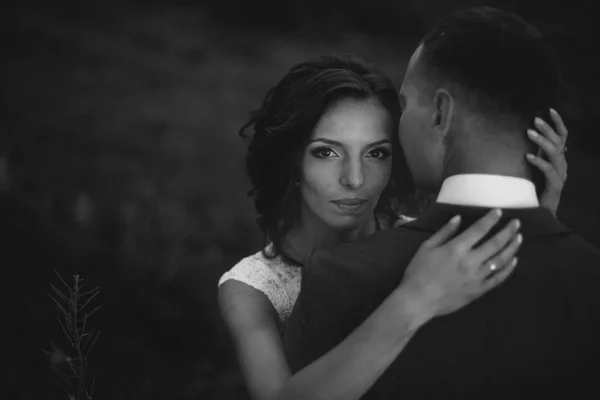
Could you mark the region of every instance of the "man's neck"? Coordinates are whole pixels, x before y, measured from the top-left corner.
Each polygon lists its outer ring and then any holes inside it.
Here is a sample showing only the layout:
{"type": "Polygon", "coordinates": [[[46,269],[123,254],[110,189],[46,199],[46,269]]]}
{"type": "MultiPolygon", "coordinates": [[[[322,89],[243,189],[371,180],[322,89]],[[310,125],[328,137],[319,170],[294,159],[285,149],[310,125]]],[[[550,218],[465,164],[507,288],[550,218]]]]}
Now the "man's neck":
{"type": "Polygon", "coordinates": [[[485,175],[504,176],[519,178],[530,180],[532,179],[531,167],[528,165],[524,153],[521,157],[521,151],[517,154],[508,156],[504,155],[498,155],[488,152],[486,157],[485,153],[480,153],[470,157],[457,158],[449,159],[445,169],[444,178],[456,175],[471,174],[485,175]]]}
{"type": "Polygon", "coordinates": [[[525,156],[530,151],[536,147],[527,138],[525,132],[518,132],[518,126],[512,127],[508,125],[503,128],[483,119],[479,116],[474,116],[463,121],[459,130],[454,131],[446,154],[444,166],[444,178],[460,174],[474,174],[497,175],[528,179],[532,179],[532,168],[525,156]]]}

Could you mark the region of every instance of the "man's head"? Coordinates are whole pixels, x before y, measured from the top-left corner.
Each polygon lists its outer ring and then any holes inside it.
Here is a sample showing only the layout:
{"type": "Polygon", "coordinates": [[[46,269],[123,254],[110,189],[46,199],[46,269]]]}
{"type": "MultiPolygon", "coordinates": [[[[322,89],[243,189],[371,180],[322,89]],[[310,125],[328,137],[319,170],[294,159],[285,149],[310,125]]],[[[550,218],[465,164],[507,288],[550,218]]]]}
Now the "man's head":
{"type": "Polygon", "coordinates": [[[400,138],[416,184],[425,190],[436,191],[451,167],[453,173],[482,171],[462,171],[460,165],[464,156],[497,160],[516,150],[524,155],[529,146],[524,132],[536,116],[545,117],[549,108],[554,106],[558,94],[560,73],[553,55],[544,43],[537,29],[514,14],[487,7],[464,10],[446,17],[424,37],[410,60],[400,92],[403,110],[400,122],[400,138]]]}

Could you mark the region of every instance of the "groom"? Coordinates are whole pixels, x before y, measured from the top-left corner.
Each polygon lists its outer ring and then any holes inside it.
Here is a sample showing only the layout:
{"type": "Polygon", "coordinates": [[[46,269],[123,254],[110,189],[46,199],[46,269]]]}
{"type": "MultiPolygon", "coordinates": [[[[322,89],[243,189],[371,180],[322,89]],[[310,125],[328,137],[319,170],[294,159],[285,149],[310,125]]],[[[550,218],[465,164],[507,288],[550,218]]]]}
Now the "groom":
{"type": "Polygon", "coordinates": [[[415,399],[562,398],[577,398],[584,388],[596,391],[588,398],[600,398],[600,252],[564,226],[540,206],[525,155],[533,150],[523,133],[535,116],[544,114],[554,103],[558,90],[559,73],[537,30],[515,15],[489,8],[472,8],[447,17],[423,39],[410,60],[401,92],[403,112],[400,124],[400,141],[417,186],[438,194],[437,201],[415,221],[394,230],[380,232],[360,243],[315,250],[304,267],[302,289],[285,331],[285,351],[294,373],[323,355],[359,326],[401,282],[408,262],[420,244],[458,213],[463,216],[463,230],[494,207],[503,208],[503,219],[520,218],[524,240],[518,254],[519,264],[510,277],[500,286],[456,312],[429,320],[418,331],[365,397],[381,399],[415,399]]]}

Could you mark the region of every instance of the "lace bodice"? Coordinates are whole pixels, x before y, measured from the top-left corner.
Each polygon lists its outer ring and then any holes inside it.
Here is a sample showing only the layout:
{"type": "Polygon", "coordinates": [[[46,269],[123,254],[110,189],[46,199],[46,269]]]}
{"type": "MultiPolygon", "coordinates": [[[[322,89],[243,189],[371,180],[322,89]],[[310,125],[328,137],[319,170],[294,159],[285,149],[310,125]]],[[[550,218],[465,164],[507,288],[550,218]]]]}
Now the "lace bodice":
{"type": "MultiPolygon", "coordinates": [[[[272,259],[266,258],[261,251],[256,253],[239,261],[235,266],[221,276],[218,283],[219,286],[229,279],[233,279],[246,284],[264,293],[270,300],[278,314],[280,322],[285,322],[291,313],[295,302],[299,294],[301,283],[301,267],[297,265],[290,265],[286,263],[279,257],[272,259]]],[[[270,251],[270,244],[265,250],[270,251]]]]}

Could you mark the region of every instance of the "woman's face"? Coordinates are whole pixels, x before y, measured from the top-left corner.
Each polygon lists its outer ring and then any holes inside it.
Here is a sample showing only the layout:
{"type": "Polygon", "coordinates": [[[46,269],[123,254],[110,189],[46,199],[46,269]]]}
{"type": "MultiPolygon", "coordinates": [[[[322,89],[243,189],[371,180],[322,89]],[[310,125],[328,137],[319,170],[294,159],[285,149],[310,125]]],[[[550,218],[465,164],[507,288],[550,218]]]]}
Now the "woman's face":
{"type": "Polygon", "coordinates": [[[333,105],[323,116],[316,126],[302,159],[300,188],[303,212],[311,215],[302,215],[303,220],[306,216],[315,217],[334,229],[353,229],[371,221],[373,217],[373,212],[381,194],[390,179],[392,163],[392,124],[388,112],[375,99],[363,100],[349,98],[341,100],[333,105]]]}

